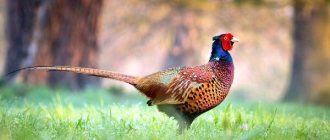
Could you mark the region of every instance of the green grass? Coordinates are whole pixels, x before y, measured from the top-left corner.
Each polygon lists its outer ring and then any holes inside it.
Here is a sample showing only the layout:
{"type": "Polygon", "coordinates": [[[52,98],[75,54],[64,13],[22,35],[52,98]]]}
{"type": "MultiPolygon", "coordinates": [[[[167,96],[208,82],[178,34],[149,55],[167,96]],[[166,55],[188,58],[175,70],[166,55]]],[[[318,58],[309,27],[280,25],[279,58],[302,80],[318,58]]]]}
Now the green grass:
{"type": "Polygon", "coordinates": [[[199,117],[192,125],[190,129],[180,134],[176,131],[178,127],[176,121],[157,111],[156,107],[148,107],[145,103],[147,100],[143,97],[136,94],[132,96],[125,94],[110,94],[109,91],[121,92],[121,90],[87,90],[81,93],[62,90],[53,90],[43,87],[28,88],[22,86],[4,87],[0,88],[0,139],[89,139],[184,139],[190,140],[191,139],[330,139],[330,108],[311,106],[305,106],[298,104],[269,103],[263,102],[257,103],[227,99],[223,104],[199,117]]]}

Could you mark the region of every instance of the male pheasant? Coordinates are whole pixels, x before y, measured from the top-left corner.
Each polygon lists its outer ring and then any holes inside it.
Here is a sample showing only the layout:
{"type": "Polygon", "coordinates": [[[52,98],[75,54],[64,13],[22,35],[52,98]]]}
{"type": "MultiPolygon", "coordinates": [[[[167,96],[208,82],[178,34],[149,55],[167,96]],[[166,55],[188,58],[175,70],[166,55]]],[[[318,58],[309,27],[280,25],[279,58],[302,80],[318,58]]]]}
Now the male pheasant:
{"type": "Polygon", "coordinates": [[[196,117],[220,104],[224,99],[228,93],[233,81],[234,73],[234,67],[232,58],[229,52],[233,47],[234,43],[240,41],[230,33],[228,33],[213,37],[214,43],[213,41],[211,56],[209,62],[204,65],[192,67],[178,67],[172,68],[141,77],[130,76],[105,70],[66,66],[43,66],[29,67],[13,71],[16,72],[25,69],[50,70],[53,71],[63,71],[77,73],[123,81],[132,85],[150,99],[147,103],[149,106],[156,105],[160,111],[178,120],[180,128],[190,127],[190,125],[196,117]]]}

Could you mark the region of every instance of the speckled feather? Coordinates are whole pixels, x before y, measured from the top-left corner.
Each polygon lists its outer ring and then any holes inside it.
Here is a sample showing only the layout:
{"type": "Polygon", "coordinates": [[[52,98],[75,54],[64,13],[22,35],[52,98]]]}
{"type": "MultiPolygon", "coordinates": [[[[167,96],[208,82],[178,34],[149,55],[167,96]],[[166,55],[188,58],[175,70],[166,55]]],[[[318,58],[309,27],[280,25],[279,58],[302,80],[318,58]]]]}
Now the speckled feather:
{"type": "Polygon", "coordinates": [[[213,71],[210,77],[213,77],[204,82],[197,87],[193,88],[184,104],[178,105],[178,108],[183,112],[191,114],[194,113],[201,113],[209,110],[221,103],[227,95],[229,91],[231,85],[233,81],[234,72],[234,68],[232,63],[224,62],[211,62],[209,67],[213,67],[213,71]]]}

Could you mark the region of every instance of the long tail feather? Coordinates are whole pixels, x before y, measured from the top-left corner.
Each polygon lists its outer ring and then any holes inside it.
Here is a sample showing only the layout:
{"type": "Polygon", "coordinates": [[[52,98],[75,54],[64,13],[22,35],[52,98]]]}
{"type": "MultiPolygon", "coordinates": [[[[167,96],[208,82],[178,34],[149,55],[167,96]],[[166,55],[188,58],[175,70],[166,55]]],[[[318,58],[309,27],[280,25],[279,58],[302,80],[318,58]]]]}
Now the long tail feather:
{"type": "Polygon", "coordinates": [[[137,77],[127,75],[110,71],[102,70],[98,69],[86,68],[79,67],[63,66],[36,66],[32,67],[27,67],[16,70],[11,72],[6,75],[8,75],[24,70],[39,70],[58,71],[62,71],[76,73],[82,74],[99,77],[112,79],[125,82],[130,84],[135,85],[137,84],[137,77]]]}

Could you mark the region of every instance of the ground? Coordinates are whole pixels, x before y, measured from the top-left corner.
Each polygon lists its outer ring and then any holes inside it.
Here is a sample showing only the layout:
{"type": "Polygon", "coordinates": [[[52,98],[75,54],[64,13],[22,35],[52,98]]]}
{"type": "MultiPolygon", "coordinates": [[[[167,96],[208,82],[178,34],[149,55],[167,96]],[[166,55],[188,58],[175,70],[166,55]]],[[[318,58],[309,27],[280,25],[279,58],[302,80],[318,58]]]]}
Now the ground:
{"type": "Polygon", "coordinates": [[[192,125],[190,129],[185,131],[181,134],[176,132],[178,127],[176,121],[157,111],[156,107],[149,107],[144,103],[148,100],[136,93],[126,94],[119,88],[113,88],[106,90],[100,90],[90,89],[82,92],[74,91],[68,91],[60,89],[51,89],[44,87],[29,87],[16,85],[11,87],[0,87],[0,139],[126,139],[203,139],[330,139],[330,110],[329,108],[289,103],[281,103],[251,102],[228,99],[221,105],[199,117],[192,125]]]}

